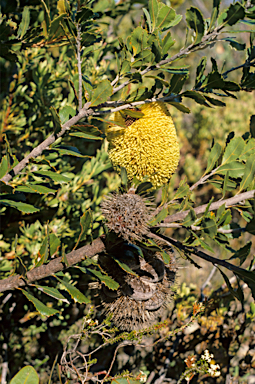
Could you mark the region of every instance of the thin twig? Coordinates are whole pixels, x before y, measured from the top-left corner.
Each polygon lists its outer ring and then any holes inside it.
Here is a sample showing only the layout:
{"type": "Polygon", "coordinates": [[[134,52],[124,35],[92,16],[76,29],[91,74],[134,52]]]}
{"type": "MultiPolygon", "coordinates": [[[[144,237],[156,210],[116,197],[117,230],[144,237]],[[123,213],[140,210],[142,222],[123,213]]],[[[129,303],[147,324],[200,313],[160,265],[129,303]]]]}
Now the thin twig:
{"type": "Polygon", "coordinates": [[[79,113],[82,109],[82,80],[81,61],[81,28],[79,24],[76,25],[77,29],[77,36],[76,40],[77,46],[77,61],[78,73],[79,83],[78,98],[79,104],[78,109],[79,113]]]}
{"type": "MultiPolygon", "coordinates": [[[[233,197],[224,200],[220,200],[211,204],[209,208],[209,211],[217,210],[220,207],[225,204],[227,209],[227,207],[229,207],[234,206],[246,200],[254,198],[255,194],[255,189],[250,191],[249,191],[236,195],[233,197]]],[[[185,217],[189,214],[190,210],[186,210],[169,216],[165,219],[163,223],[173,223],[177,221],[181,221],[185,219],[185,217]]],[[[205,204],[198,207],[194,208],[195,214],[197,215],[205,212],[209,204],[205,204]]]]}

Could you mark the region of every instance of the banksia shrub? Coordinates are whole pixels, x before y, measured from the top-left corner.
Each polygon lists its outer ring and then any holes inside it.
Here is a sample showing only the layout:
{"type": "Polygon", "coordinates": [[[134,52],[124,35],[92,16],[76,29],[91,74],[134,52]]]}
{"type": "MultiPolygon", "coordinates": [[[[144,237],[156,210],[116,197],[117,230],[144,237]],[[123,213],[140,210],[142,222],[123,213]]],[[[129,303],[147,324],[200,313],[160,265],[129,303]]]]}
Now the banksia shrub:
{"type": "MultiPolygon", "coordinates": [[[[143,329],[151,325],[158,320],[158,318],[169,301],[172,295],[172,287],[175,281],[176,273],[176,268],[170,264],[165,265],[159,252],[155,252],[143,249],[143,254],[144,258],[137,254],[132,245],[123,244],[115,251],[116,257],[129,266],[133,274],[125,272],[110,255],[100,255],[99,260],[100,265],[120,286],[118,290],[114,291],[103,285],[100,286],[98,291],[101,298],[102,308],[102,313],[108,315],[112,315],[111,321],[120,329],[129,331],[143,329]]],[[[170,252],[170,257],[173,256],[170,252]]]]}
{"type": "Polygon", "coordinates": [[[152,207],[147,203],[143,197],[129,191],[128,193],[120,194],[113,194],[106,196],[101,205],[102,212],[107,221],[106,223],[107,227],[128,242],[132,242],[136,240],[142,240],[143,236],[148,233],[148,221],[150,220],[152,212],[152,207]]]}
{"type": "Polygon", "coordinates": [[[159,102],[143,104],[139,109],[144,115],[139,118],[132,117],[122,111],[113,113],[110,119],[116,122],[116,126],[108,126],[106,134],[110,144],[109,149],[109,156],[115,169],[118,169],[122,167],[126,168],[128,177],[131,181],[135,177],[141,181],[147,176],[147,181],[151,182],[155,188],[160,186],[168,182],[171,176],[175,171],[178,165],[179,159],[179,146],[173,121],[165,103],[159,102]]]}

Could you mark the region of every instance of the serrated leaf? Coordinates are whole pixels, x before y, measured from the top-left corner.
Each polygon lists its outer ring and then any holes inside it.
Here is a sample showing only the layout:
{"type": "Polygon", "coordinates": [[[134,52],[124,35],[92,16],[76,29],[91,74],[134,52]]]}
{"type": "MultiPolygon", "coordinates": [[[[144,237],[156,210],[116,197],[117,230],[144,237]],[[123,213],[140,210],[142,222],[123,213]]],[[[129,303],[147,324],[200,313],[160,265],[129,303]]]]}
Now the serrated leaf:
{"type": "Polygon", "coordinates": [[[253,155],[251,155],[247,160],[245,165],[244,174],[242,180],[240,184],[240,188],[238,193],[239,193],[243,190],[247,189],[251,184],[254,179],[255,175],[255,156],[253,155]]]}
{"type": "Polygon", "coordinates": [[[226,148],[223,156],[222,165],[234,161],[232,160],[236,160],[243,152],[245,147],[245,143],[242,137],[234,137],[228,144],[226,148]]]}
{"type": "Polygon", "coordinates": [[[186,21],[188,26],[195,31],[196,37],[194,40],[194,44],[198,44],[202,39],[204,35],[205,29],[204,24],[204,20],[201,12],[199,9],[192,6],[191,8],[186,11],[186,21]]]}
{"type": "Polygon", "coordinates": [[[63,285],[66,290],[71,296],[74,301],[79,303],[81,304],[85,303],[86,304],[90,303],[90,300],[83,295],[75,286],[61,279],[55,275],[59,282],[63,285]]]}
{"type": "Polygon", "coordinates": [[[30,19],[30,11],[28,6],[25,6],[22,13],[22,19],[20,24],[19,27],[18,31],[17,36],[21,40],[27,31],[29,27],[30,19]]]}
{"type": "Polygon", "coordinates": [[[130,72],[131,69],[131,65],[129,61],[125,60],[124,60],[121,67],[120,75],[122,75],[126,73],[130,72]]]}
{"type": "Polygon", "coordinates": [[[8,171],[8,162],[7,157],[6,155],[2,157],[0,167],[0,180],[8,171]]]}
{"type": "Polygon", "coordinates": [[[255,235],[255,218],[253,218],[246,226],[245,230],[250,233],[254,235],[255,235]]]}
{"type": "Polygon", "coordinates": [[[50,171],[34,171],[33,174],[38,175],[36,174],[47,177],[51,179],[56,182],[61,183],[65,182],[66,183],[70,182],[70,178],[67,177],[57,173],[50,171]]]}
{"type": "Polygon", "coordinates": [[[157,18],[158,12],[158,1],[156,0],[149,0],[149,10],[150,16],[152,23],[152,31],[154,31],[156,27],[157,18]]]}
{"type": "Polygon", "coordinates": [[[110,289],[113,290],[117,290],[119,287],[119,283],[118,283],[112,279],[112,278],[105,274],[103,274],[99,271],[93,269],[87,268],[89,272],[91,272],[93,274],[101,281],[110,289]]]}
{"type": "Polygon", "coordinates": [[[69,119],[70,115],[71,117],[75,116],[76,112],[75,109],[70,106],[66,105],[59,111],[59,116],[61,123],[62,124],[66,123],[69,119]]]}
{"type": "Polygon", "coordinates": [[[86,239],[87,234],[88,230],[92,228],[93,218],[92,213],[90,209],[89,209],[85,212],[84,212],[80,219],[80,221],[81,231],[78,239],[74,249],[78,246],[79,242],[80,242],[86,239]]]}
{"type": "Polygon", "coordinates": [[[238,2],[235,3],[230,5],[230,6],[227,11],[224,11],[223,17],[219,20],[219,24],[221,21],[225,24],[227,24],[231,26],[235,24],[240,20],[244,19],[245,17],[245,10],[243,6],[238,2]]]}
{"type": "Polygon", "coordinates": [[[53,117],[54,125],[54,130],[55,134],[59,133],[60,132],[62,128],[60,118],[55,108],[54,107],[50,107],[50,110],[53,117]]]}
{"type": "Polygon", "coordinates": [[[150,222],[150,225],[153,226],[154,226],[159,223],[163,221],[168,215],[168,210],[167,208],[163,208],[150,222]]]}
{"type": "Polygon", "coordinates": [[[96,106],[105,102],[106,102],[111,95],[112,93],[112,87],[109,81],[108,80],[104,80],[100,83],[99,83],[97,87],[92,92],[91,104],[90,107],[96,106]]]}
{"type": "Polygon", "coordinates": [[[167,103],[173,106],[177,109],[184,113],[189,113],[191,112],[189,108],[188,108],[182,104],[178,102],[171,102],[173,101],[167,103]]]}
{"type": "Polygon", "coordinates": [[[229,176],[234,178],[238,178],[243,176],[244,172],[245,166],[243,163],[236,161],[232,161],[220,166],[215,173],[216,174],[221,174],[226,175],[227,172],[229,172],[229,176]]]}
{"type": "Polygon", "coordinates": [[[38,312],[42,315],[48,317],[56,314],[60,312],[52,308],[48,307],[41,302],[36,298],[26,291],[22,289],[21,290],[28,300],[32,302],[38,312]]]}
{"type": "Polygon", "coordinates": [[[174,41],[171,35],[171,33],[169,30],[164,37],[162,43],[163,53],[162,51],[163,55],[167,54],[169,49],[174,45],[175,41],[175,39],[174,41]]]}
{"type": "Polygon", "coordinates": [[[173,200],[177,200],[181,198],[186,197],[189,192],[189,187],[186,182],[184,184],[180,185],[173,198],[173,200]]]}
{"type": "Polygon", "coordinates": [[[198,87],[199,87],[200,83],[202,80],[205,69],[206,68],[207,58],[205,55],[204,57],[202,57],[196,71],[196,77],[195,84],[195,88],[198,87]]]}
{"type": "Polygon", "coordinates": [[[209,29],[208,33],[209,32],[212,30],[215,25],[215,23],[218,17],[219,13],[220,4],[221,0],[213,0],[213,6],[210,22],[209,29]]]}
{"type": "Polygon", "coordinates": [[[190,227],[195,221],[196,220],[196,216],[195,212],[193,208],[191,208],[188,214],[185,218],[182,224],[182,225],[186,227],[190,227]]]}
{"type": "Polygon", "coordinates": [[[54,190],[44,186],[45,185],[31,184],[27,184],[24,186],[17,186],[15,189],[15,191],[27,193],[31,193],[48,194],[52,194],[56,193],[56,190],[54,190]]]}
{"type": "Polygon", "coordinates": [[[211,151],[208,158],[207,167],[205,173],[205,174],[210,172],[213,168],[215,164],[219,158],[221,154],[222,150],[222,148],[219,143],[216,142],[211,150],[211,151]]]}
{"type": "Polygon", "coordinates": [[[176,20],[176,13],[173,8],[171,8],[164,4],[160,2],[159,4],[158,2],[158,11],[156,23],[156,28],[158,28],[163,31],[164,31],[175,25],[180,21],[182,17],[179,17],[182,15],[177,15],[179,16],[176,20]]]}
{"type": "Polygon", "coordinates": [[[41,210],[37,208],[32,205],[21,202],[16,201],[12,200],[2,199],[1,202],[3,205],[12,207],[17,209],[23,213],[28,213],[26,214],[34,213],[39,211],[41,210]]]}
{"type": "MultiPolygon", "coordinates": [[[[60,246],[60,241],[58,237],[53,233],[51,234],[48,235],[50,236],[45,237],[42,244],[39,252],[42,258],[44,258],[47,251],[48,252],[49,250],[49,254],[51,258],[57,251],[60,246]]],[[[48,261],[45,258],[44,262],[48,261]]]]}
{"type": "Polygon", "coordinates": [[[64,32],[63,27],[61,23],[63,20],[67,15],[66,14],[62,14],[57,16],[51,21],[51,23],[48,38],[50,40],[55,39],[64,34],[64,32]]]}
{"type": "Polygon", "coordinates": [[[69,135],[72,136],[83,138],[87,140],[103,140],[103,138],[99,136],[94,135],[82,132],[74,132],[69,134],[69,135]]]}
{"type": "Polygon", "coordinates": [[[205,97],[200,93],[196,91],[186,91],[181,94],[184,96],[190,98],[194,100],[199,104],[209,107],[211,107],[206,101],[205,97]]]}
{"type": "Polygon", "coordinates": [[[250,129],[251,137],[254,138],[255,138],[255,115],[252,115],[250,119],[250,129]]]}
{"type": "Polygon", "coordinates": [[[50,287],[46,286],[43,286],[35,285],[36,288],[46,294],[56,299],[57,300],[61,300],[59,301],[65,302],[69,304],[69,301],[55,288],[50,287]]]}
{"type": "Polygon", "coordinates": [[[255,156],[255,138],[250,138],[246,144],[244,151],[243,151],[241,156],[239,156],[239,159],[242,160],[247,160],[251,155],[255,156]]]}
{"type": "Polygon", "coordinates": [[[212,218],[208,218],[208,217],[203,219],[200,226],[202,231],[206,233],[206,234],[212,238],[214,238],[216,236],[217,232],[217,226],[215,220],[212,218]]]}
{"type": "MultiPolygon", "coordinates": [[[[224,210],[221,216],[220,214],[220,216],[217,223],[218,227],[221,226],[225,226],[229,224],[231,222],[232,218],[231,212],[228,208],[225,212],[224,210]]],[[[223,208],[225,206],[224,204],[223,208]]]]}
{"type": "Polygon", "coordinates": [[[240,261],[240,265],[242,265],[245,261],[249,255],[251,250],[252,242],[248,242],[247,244],[235,252],[229,259],[230,260],[235,259],[239,259],[240,261]]]}
{"type": "Polygon", "coordinates": [[[223,107],[226,106],[226,103],[222,102],[221,100],[210,97],[206,95],[204,95],[205,99],[210,103],[215,106],[223,107]]]}
{"type": "Polygon", "coordinates": [[[163,261],[167,266],[169,264],[171,259],[170,260],[170,255],[164,251],[161,253],[161,254],[163,261]]]}
{"type": "Polygon", "coordinates": [[[142,8],[143,11],[145,15],[147,24],[149,28],[149,31],[151,34],[152,30],[152,24],[150,15],[148,11],[146,10],[148,9],[142,8]]]}
{"type": "Polygon", "coordinates": [[[170,84],[169,90],[168,93],[171,94],[171,93],[178,94],[181,92],[182,88],[188,77],[188,75],[186,74],[174,74],[171,79],[170,84]]]}
{"type": "Polygon", "coordinates": [[[39,377],[35,370],[32,366],[25,366],[13,377],[10,383],[11,384],[39,384],[39,377]]]}
{"type": "Polygon", "coordinates": [[[228,288],[231,294],[238,300],[242,302],[243,302],[244,298],[242,294],[241,296],[239,291],[238,293],[238,291],[233,289],[231,285],[227,276],[222,272],[220,268],[217,269],[220,271],[220,272],[225,281],[228,288]]]}
{"type": "Polygon", "coordinates": [[[55,150],[59,152],[59,154],[69,156],[81,157],[85,158],[90,156],[84,155],[82,155],[79,150],[75,147],[67,146],[56,146],[58,147],[54,147],[50,149],[55,150]]]}
{"type": "Polygon", "coordinates": [[[126,272],[132,275],[136,276],[136,274],[129,266],[118,259],[117,257],[113,256],[112,257],[119,266],[126,272]]]}

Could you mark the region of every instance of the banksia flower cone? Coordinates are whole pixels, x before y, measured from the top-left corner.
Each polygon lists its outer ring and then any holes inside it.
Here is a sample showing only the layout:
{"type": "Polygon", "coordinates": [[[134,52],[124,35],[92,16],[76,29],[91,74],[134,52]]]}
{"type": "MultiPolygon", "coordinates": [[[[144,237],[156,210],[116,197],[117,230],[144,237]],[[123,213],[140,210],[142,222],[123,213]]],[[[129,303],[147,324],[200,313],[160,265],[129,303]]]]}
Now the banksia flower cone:
{"type": "Polygon", "coordinates": [[[110,119],[116,122],[116,126],[108,126],[106,134],[110,144],[109,149],[109,156],[112,162],[113,166],[117,169],[122,167],[126,168],[128,177],[131,181],[135,177],[141,181],[147,176],[147,181],[151,182],[155,188],[160,186],[168,182],[171,176],[175,171],[178,165],[179,159],[179,146],[174,125],[170,114],[165,103],[159,102],[154,102],[140,106],[139,109],[144,115],[140,118],[136,119],[124,114],[124,112],[117,112],[112,114],[110,119]]]}

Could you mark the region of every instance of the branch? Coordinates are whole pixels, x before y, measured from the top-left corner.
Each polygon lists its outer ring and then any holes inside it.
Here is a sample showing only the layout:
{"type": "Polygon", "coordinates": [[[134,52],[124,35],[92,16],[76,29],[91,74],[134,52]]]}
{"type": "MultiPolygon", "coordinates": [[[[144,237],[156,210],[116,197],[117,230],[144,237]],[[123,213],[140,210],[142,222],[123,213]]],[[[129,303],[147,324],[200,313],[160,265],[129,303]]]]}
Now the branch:
{"type": "Polygon", "coordinates": [[[11,276],[7,278],[0,281],[0,292],[3,292],[23,286],[46,277],[70,267],[87,258],[90,258],[101,252],[105,251],[105,246],[101,238],[98,238],[90,244],[80,248],[67,254],[66,257],[68,263],[68,267],[65,264],[62,256],[52,260],[48,263],[33,269],[27,272],[26,278],[20,275],[11,276]]]}
{"type": "Polygon", "coordinates": [[[77,40],[76,38],[77,46],[77,65],[78,69],[79,85],[79,89],[78,96],[79,104],[78,111],[80,112],[82,108],[82,81],[81,62],[81,57],[80,53],[81,49],[81,29],[78,23],[77,26],[77,40]]]}
{"type": "Polygon", "coordinates": [[[167,245],[171,247],[173,245],[177,248],[188,254],[193,254],[205,260],[210,262],[214,265],[220,265],[226,268],[234,273],[235,272],[241,274],[245,271],[244,269],[229,263],[227,261],[220,259],[218,259],[205,253],[205,252],[201,251],[194,247],[188,247],[184,245],[180,242],[172,238],[161,235],[163,234],[158,235],[151,233],[148,236],[158,241],[162,241],[167,245]]]}
{"type": "MultiPolygon", "coordinates": [[[[248,191],[235,196],[224,200],[220,200],[217,202],[211,204],[209,208],[209,211],[217,210],[219,207],[225,204],[227,208],[228,207],[232,206],[248,199],[250,199],[254,198],[255,194],[255,188],[254,190],[248,191]]],[[[165,223],[172,223],[178,221],[184,220],[187,215],[189,214],[190,210],[186,210],[169,216],[162,222],[165,223]]],[[[200,214],[205,212],[209,204],[205,204],[198,207],[194,208],[194,210],[196,214],[200,214]]]]}

